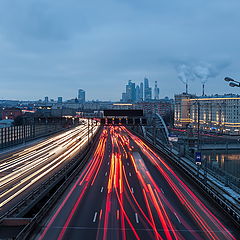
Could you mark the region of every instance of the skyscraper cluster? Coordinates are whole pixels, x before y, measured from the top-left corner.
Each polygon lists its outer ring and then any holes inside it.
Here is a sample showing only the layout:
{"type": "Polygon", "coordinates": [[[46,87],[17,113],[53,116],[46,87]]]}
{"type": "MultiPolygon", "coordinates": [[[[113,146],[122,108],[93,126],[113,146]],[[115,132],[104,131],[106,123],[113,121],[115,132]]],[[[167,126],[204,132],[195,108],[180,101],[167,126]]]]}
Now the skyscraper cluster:
{"type": "MultiPolygon", "coordinates": [[[[139,85],[137,85],[131,80],[129,80],[127,85],[126,86],[126,90],[123,94],[122,92],[122,97],[121,101],[124,102],[130,102],[128,103],[136,102],[149,101],[153,100],[152,95],[152,89],[149,85],[149,80],[145,76],[144,80],[144,84],[142,81],[139,85]]],[[[158,100],[159,98],[159,89],[157,86],[157,81],[155,81],[154,94],[154,100],[158,100]]]]}

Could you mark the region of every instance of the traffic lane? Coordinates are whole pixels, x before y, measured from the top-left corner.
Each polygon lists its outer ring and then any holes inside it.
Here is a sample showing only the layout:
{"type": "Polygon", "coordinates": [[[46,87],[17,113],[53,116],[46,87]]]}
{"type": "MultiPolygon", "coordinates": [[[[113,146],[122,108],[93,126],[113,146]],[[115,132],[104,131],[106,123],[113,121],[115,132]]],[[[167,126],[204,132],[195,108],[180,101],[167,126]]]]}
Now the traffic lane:
{"type": "Polygon", "coordinates": [[[103,217],[105,210],[105,206],[107,195],[107,187],[108,183],[109,171],[110,164],[108,164],[110,160],[108,155],[106,152],[104,159],[97,176],[93,184],[89,188],[82,200],[78,205],[76,211],[73,216],[69,225],[68,229],[64,235],[63,239],[95,239],[98,233],[101,221],[103,217]]]}
{"type": "Polygon", "coordinates": [[[121,231],[122,229],[121,239],[139,239],[141,231],[141,238],[149,239],[150,227],[144,220],[146,208],[144,204],[142,193],[142,189],[135,172],[129,154],[132,149],[129,147],[127,139],[122,138],[116,130],[112,133],[114,134],[116,141],[116,145],[117,156],[120,155],[121,156],[120,161],[120,169],[122,172],[119,185],[123,182],[122,190],[121,192],[121,187],[115,189],[115,198],[117,198],[120,206],[121,218],[121,231]],[[144,217],[141,214],[143,213],[144,217]],[[136,191],[135,193],[134,188],[136,191]]]}
{"type": "MultiPolygon", "coordinates": [[[[125,146],[121,146],[121,156],[123,157],[122,161],[123,165],[123,175],[122,180],[124,184],[123,185],[122,201],[122,205],[120,204],[120,210],[124,211],[122,216],[125,220],[125,229],[124,229],[127,239],[136,239],[138,235],[142,239],[149,239],[149,237],[152,237],[151,230],[148,229],[152,228],[146,220],[144,215],[148,211],[145,204],[141,185],[140,184],[134,168],[131,162],[129,155],[129,149],[125,146]],[[136,234],[133,232],[136,231],[136,234]]],[[[121,203],[119,194],[115,198],[119,199],[119,202],[121,203]]],[[[123,226],[120,227],[123,228],[123,226]]]]}
{"type": "MultiPolygon", "coordinates": [[[[44,164],[40,164],[40,165],[45,168],[34,169],[30,170],[27,175],[27,173],[23,174],[23,176],[20,175],[19,178],[13,180],[10,184],[11,185],[4,186],[4,187],[1,193],[1,204],[3,204],[7,199],[11,198],[11,204],[7,205],[5,203],[1,210],[3,211],[4,210],[12,207],[13,203],[14,204],[20,199],[24,196],[35,187],[44,181],[48,179],[49,175],[54,173],[60,170],[60,169],[64,166],[59,164],[57,168],[52,161],[54,159],[49,159],[49,161],[43,165],[44,164]],[[44,166],[45,164],[49,164],[48,167],[44,166]],[[50,168],[50,173],[45,172],[49,171],[50,168]]],[[[64,165],[68,163],[71,159],[70,158],[65,160],[64,161],[64,165]]]]}
{"type": "MultiPolygon", "coordinates": [[[[78,132],[77,134],[71,136],[66,139],[57,139],[60,141],[46,143],[46,146],[43,148],[38,145],[37,147],[32,148],[17,154],[14,154],[9,158],[4,159],[4,163],[0,163],[0,171],[2,176],[5,176],[5,178],[9,175],[13,175],[25,168],[25,169],[29,166],[37,167],[37,160],[42,158],[45,156],[56,154],[55,157],[60,155],[60,154],[67,149],[63,149],[63,144],[67,141],[72,140],[78,136],[78,132]]],[[[23,175],[23,173],[20,174],[23,175]]]]}
{"type": "MultiPolygon", "coordinates": [[[[60,234],[61,238],[65,238],[65,234],[71,234],[73,228],[68,228],[69,224],[77,223],[80,221],[72,221],[72,217],[78,216],[78,218],[82,218],[82,212],[78,210],[82,200],[87,199],[84,204],[87,204],[87,212],[84,214],[86,219],[89,217],[89,210],[96,204],[102,201],[96,201],[96,197],[88,199],[88,192],[99,192],[101,193],[100,197],[103,193],[102,187],[105,186],[101,181],[107,181],[103,179],[105,178],[106,168],[110,167],[106,161],[105,166],[98,162],[94,163],[93,159],[91,159],[86,166],[82,171],[81,174],[76,181],[73,186],[66,191],[64,195],[61,199],[48,221],[43,224],[42,229],[43,230],[37,238],[38,239],[56,239],[60,234]],[[98,174],[100,173],[101,176],[98,184],[96,184],[96,178],[98,177],[95,173],[98,166],[100,167],[98,174]],[[80,217],[75,213],[79,213],[80,217]],[[95,181],[94,179],[95,175],[96,176],[95,181]],[[92,183],[93,179],[95,183],[92,183]]],[[[95,159],[99,161],[98,154],[95,159]]],[[[76,229],[82,229],[78,225],[76,229]]],[[[87,221],[87,225],[92,222],[87,221]]],[[[82,208],[85,209],[85,206],[82,208]]]]}
{"type": "Polygon", "coordinates": [[[44,239],[57,239],[61,232],[70,215],[72,209],[77,205],[76,209],[73,215],[67,228],[65,233],[61,239],[93,239],[97,234],[97,226],[102,208],[103,203],[106,198],[104,192],[101,192],[101,188],[104,186],[106,189],[106,183],[100,183],[97,187],[97,184],[92,187],[87,188],[85,193],[83,197],[79,203],[78,202],[79,196],[81,196],[83,186],[78,186],[75,190],[71,197],[54,222],[44,239]]]}
{"type": "MultiPolygon", "coordinates": [[[[167,188],[165,188],[165,192],[170,192],[175,188],[171,195],[168,197],[178,201],[173,203],[178,207],[177,215],[179,219],[183,220],[188,223],[191,218],[196,222],[200,221],[199,222],[197,228],[192,228],[197,230],[195,232],[201,232],[205,234],[209,239],[214,236],[220,239],[224,238],[229,239],[234,239],[228,231],[209,210],[191,191],[173,171],[167,166],[163,163],[161,159],[158,159],[158,163],[160,166],[160,168],[158,164],[157,168],[161,175],[165,177],[165,182],[162,178],[163,184],[159,181],[159,173],[153,175],[160,186],[162,185],[162,187],[167,186],[167,188]],[[184,214],[183,206],[189,212],[191,212],[190,218],[187,218],[183,216],[190,216],[184,214]],[[177,196],[178,199],[174,198],[174,195],[177,196]],[[198,220],[194,217],[197,216],[198,220]]],[[[151,160],[151,165],[148,165],[149,167],[153,166],[153,160],[151,160]]],[[[144,161],[149,162],[149,157],[144,161]]],[[[142,147],[141,150],[145,150],[142,147]]],[[[154,165],[156,168],[156,162],[154,165]]],[[[143,153],[146,154],[146,152],[143,153]]]]}
{"type": "MultiPolygon", "coordinates": [[[[158,171],[150,162],[149,164],[149,159],[143,156],[143,158],[151,175],[159,188],[161,191],[157,194],[159,194],[165,210],[174,227],[174,231],[179,232],[184,239],[191,239],[193,238],[204,239],[205,236],[201,233],[201,231],[199,227],[184,205],[180,202],[178,197],[176,195],[171,189],[171,188],[164,178],[158,171]],[[193,234],[195,231],[197,235],[193,236],[193,234]]],[[[159,231],[162,228],[161,224],[160,223],[157,227],[159,231]]],[[[155,216],[156,218],[159,216],[155,216]]]]}
{"type": "MultiPolygon", "coordinates": [[[[153,226],[149,220],[149,214],[145,199],[143,194],[143,188],[140,183],[134,168],[131,162],[130,158],[128,158],[125,163],[124,170],[124,187],[125,185],[124,192],[124,207],[126,212],[131,220],[131,223],[141,239],[154,239],[154,234],[153,226]]],[[[133,235],[128,223],[127,222],[128,228],[127,233],[128,239],[136,239],[136,236],[133,235]]]]}
{"type": "MultiPolygon", "coordinates": [[[[159,212],[156,211],[158,208],[156,203],[157,201],[155,196],[149,196],[149,189],[150,183],[147,175],[145,169],[141,172],[138,168],[136,163],[132,155],[132,151],[136,151],[134,146],[129,144],[129,139],[125,137],[120,137],[124,134],[120,131],[121,135],[119,137],[124,144],[126,148],[128,153],[129,159],[134,167],[133,175],[129,173],[129,177],[136,175],[136,178],[134,182],[139,184],[136,188],[142,190],[139,194],[139,199],[144,199],[144,201],[139,204],[137,199],[132,194],[131,196],[134,201],[136,205],[136,211],[131,204],[131,211],[128,212],[131,220],[130,222],[132,226],[131,229],[134,234],[130,239],[142,239],[140,238],[148,239],[152,239],[156,238],[157,239],[164,235],[164,231],[167,232],[168,237],[171,237],[168,231],[166,231],[166,226],[162,226],[162,224],[159,220],[159,212]],[[161,225],[159,229],[156,228],[157,223],[161,225]],[[135,218],[130,216],[135,214],[135,218]]],[[[126,205],[125,203],[125,208],[128,209],[126,205]]],[[[126,183],[128,182],[126,178],[126,183]]]]}
{"type": "MultiPolygon", "coordinates": [[[[16,196],[7,204],[0,208],[2,214],[7,211],[13,207],[19,202],[23,199],[32,191],[37,188],[40,184],[44,182],[48,179],[50,175],[53,175],[59,171],[63,168],[63,165],[59,165],[61,166],[56,167],[51,173],[42,177],[36,182],[33,185],[32,183],[29,187],[28,184],[32,182],[31,181],[39,176],[42,172],[38,173],[32,180],[32,178],[30,179],[20,186],[18,186],[13,192],[12,188],[18,184],[21,183],[21,179],[17,181],[14,182],[13,185],[10,185],[9,188],[2,190],[1,194],[6,192],[7,190],[11,190],[11,192],[3,198],[1,198],[1,202],[7,199],[20,190],[22,190],[26,185],[27,187],[28,185],[27,190],[23,191],[20,195],[16,196]]],[[[68,164],[71,160],[70,158],[67,162],[66,160],[64,165],[68,164]]]]}
{"type": "MultiPolygon", "coordinates": [[[[128,239],[134,239],[134,234],[132,233],[132,226],[125,222],[124,230],[122,224],[121,219],[123,219],[122,215],[122,209],[130,220],[131,225],[135,220],[136,224],[133,228],[144,229],[145,226],[141,226],[139,223],[138,217],[136,216],[136,212],[132,211],[132,205],[128,204],[126,200],[123,200],[121,206],[121,198],[123,197],[117,188],[116,189],[112,188],[110,192],[102,199],[98,199],[99,203],[100,204],[96,204],[95,200],[98,195],[100,189],[101,193],[102,187],[96,183],[100,182],[98,178],[102,179],[104,178],[109,181],[110,177],[110,170],[105,172],[106,169],[101,167],[103,170],[99,176],[96,179],[94,183],[89,190],[83,198],[78,204],[78,206],[64,235],[63,234],[63,239],[73,239],[81,237],[88,239],[98,236],[100,239],[106,236],[111,239],[121,239],[126,230],[128,239]],[[108,213],[107,206],[108,201],[111,203],[110,210],[108,213]],[[107,222],[107,232],[105,229],[106,224],[107,222]],[[89,213],[92,211],[93,215],[89,213]]],[[[108,153],[106,150],[105,159],[105,165],[108,169],[111,164],[108,153]]],[[[60,214],[58,219],[63,219],[66,215],[69,216],[69,213],[65,213],[61,218],[60,214]]],[[[63,223],[58,224],[57,226],[64,227],[63,223]]],[[[105,182],[105,188],[107,191],[107,182],[105,182]]],[[[106,149],[112,148],[108,144],[106,149]]],[[[48,235],[52,237],[56,235],[48,235]]],[[[147,232],[144,232],[143,236],[147,232]]]]}
{"type": "MultiPolygon", "coordinates": [[[[49,166],[45,166],[47,164],[41,163],[41,158],[39,165],[43,167],[38,167],[38,170],[31,168],[29,171],[27,167],[25,167],[25,174],[21,172],[18,174],[14,176],[16,176],[14,180],[10,182],[11,185],[1,189],[1,212],[5,211],[10,208],[20,199],[24,196],[32,189],[37,185],[44,181],[48,178],[49,174],[53,174],[57,171],[59,171],[62,167],[63,166],[61,162],[62,160],[55,159],[55,155],[54,158],[53,156],[54,160],[53,162],[53,159],[49,158],[48,162],[49,166]],[[12,202],[9,206],[4,202],[12,202]],[[54,161],[58,163],[54,166],[54,161]],[[51,173],[47,173],[50,169],[51,173]],[[28,191],[26,191],[26,188],[28,188],[28,191]],[[20,193],[20,196],[16,196],[19,195],[20,193]],[[41,178],[38,177],[41,176],[41,178]],[[53,169],[50,168],[55,168],[53,169]]],[[[71,153],[70,151],[68,157],[64,159],[64,165],[68,163],[73,156],[77,153],[75,152],[78,151],[78,147],[72,149],[71,153]],[[75,151],[74,155],[70,155],[74,152],[75,151]]],[[[66,148],[64,149],[67,154],[70,148],[66,146],[66,148]]]]}
{"type": "MultiPolygon", "coordinates": [[[[149,239],[157,239],[161,237],[166,237],[169,239],[175,236],[175,238],[179,239],[179,234],[175,234],[175,229],[169,223],[167,218],[171,218],[172,217],[165,213],[166,211],[165,207],[161,202],[159,195],[160,193],[155,185],[154,181],[151,180],[151,176],[148,170],[144,165],[141,158],[138,162],[133,156],[133,164],[137,167],[135,169],[138,173],[140,175],[138,179],[141,183],[142,194],[138,196],[140,199],[144,199],[144,203],[140,206],[147,206],[147,212],[145,209],[144,213],[140,212],[139,215],[141,218],[140,222],[145,224],[144,225],[145,232],[138,228],[139,235],[141,231],[141,238],[143,233],[148,233],[151,231],[152,235],[149,239]]],[[[133,155],[137,153],[137,147],[135,145],[133,155]]],[[[146,238],[147,240],[147,236],[143,236],[146,238]]]]}
{"type": "MultiPolygon", "coordinates": [[[[47,148],[49,148],[50,145],[54,146],[54,144],[61,144],[61,142],[68,138],[72,136],[74,133],[76,137],[79,133],[80,128],[75,128],[77,129],[70,130],[64,133],[56,135],[32,146],[28,146],[23,148],[23,149],[6,154],[0,156],[0,166],[2,166],[4,162],[10,162],[15,160],[20,157],[23,158],[28,155],[32,154],[34,151],[36,155],[38,152],[47,148]]],[[[86,130],[86,127],[85,127],[80,130],[82,131],[86,130]]]]}
{"type": "MultiPolygon", "coordinates": [[[[196,238],[200,239],[201,235],[194,233],[192,235],[192,230],[198,231],[199,227],[195,228],[196,224],[195,225],[193,221],[190,226],[188,222],[182,223],[184,221],[179,219],[180,218],[177,214],[175,209],[164,198],[162,192],[151,179],[151,175],[147,169],[143,168],[141,172],[142,165],[145,165],[141,162],[137,163],[133,161],[133,164],[138,165],[138,169],[135,170],[140,172],[140,176],[139,178],[142,182],[144,189],[146,189],[145,197],[146,205],[149,200],[149,215],[152,215],[151,221],[156,227],[152,226],[153,230],[155,227],[155,234],[157,238],[160,232],[162,236],[171,237],[170,235],[174,236],[176,238],[196,238]],[[181,226],[180,230],[176,232],[175,225],[185,224],[181,226]],[[148,193],[148,188],[153,193],[151,194],[148,193]],[[162,205],[160,210],[158,203],[162,205]],[[167,232],[163,229],[168,229],[167,232]],[[169,234],[169,231],[172,231],[171,234],[169,234]],[[181,234],[180,231],[184,233],[185,234],[181,234]],[[161,211],[165,213],[163,215],[161,211]],[[164,200],[164,203],[161,201],[164,200]],[[166,218],[167,220],[163,219],[166,218]]],[[[130,145],[129,151],[133,151],[136,153],[137,150],[141,150],[131,142],[131,147],[130,145]]],[[[164,184],[167,184],[166,180],[164,178],[164,184]]],[[[193,217],[188,214],[191,218],[193,217]]]]}
{"type": "MultiPolygon", "coordinates": [[[[148,171],[159,189],[155,188],[157,192],[156,196],[158,195],[161,197],[157,200],[163,203],[163,207],[166,211],[167,215],[173,224],[174,226],[174,231],[178,232],[182,232],[182,236],[188,239],[192,237],[192,235],[188,233],[190,229],[194,231],[195,229],[198,233],[199,226],[193,220],[191,215],[189,213],[181,203],[175,193],[171,189],[171,188],[166,180],[152,164],[149,160],[147,156],[143,154],[137,144],[133,140],[131,143],[134,148],[134,152],[139,152],[146,165],[146,170],[141,175],[148,171]],[[183,221],[189,223],[185,226],[183,225],[183,221]],[[179,216],[184,216],[184,220],[179,216]],[[188,224],[188,230],[186,227],[188,224]]],[[[158,220],[156,220],[156,224],[159,232],[163,232],[162,230],[163,226],[158,220]]],[[[159,219],[159,216],[155,210],[153,210],[154,219],[159,219]]]]}
{"type": "MultiPolygon", "coordinates": [[[[119,135],[119,131],[115,131],[120,143],[124,147],[127,153],[127,159],[128,157],[127,166],[132,167],[132,173],[128,172],[128,177],[123,168],[124,176],[126,177],[124,178],[126,185],[128,185],[129,192],[128,192],[125,187],[124,192],[124,196],[126,199],[124,203],[124,212],[127,213],[123,217],[129,221],[126,223],[127,229],[125,229],[126,233],[127,239],[158,239],[160,236],[159,231],[162,235],[162,231],[163,227],[157,230],[156,227],[156,222],[158,222],[158,215],[155,210],[153,205],[151,197],[149,196],[148,189],[146,189],[146,183],[142,176],[146,173],[145,172],[141,172],[137,169],[133,168],[136,164],[132,158],[132,152],[134,149],[134,147],[129,145],[128,139],[119,135]],[[135,188],[140,190],[138,195],[134,196],[134,195],[128,181],[127,177],[134,179],[133,180],[133,185],[135,188]],[[144,200],[140,203],[138,199],[144,200]],[[128,164],[130,160],[131,164],[128,164]],[[128,194],[130,192],[129,196],[128,194]]],[[[120,131],[121,135],[123,133],[120,131]]],[[[126,154],[121,154],[124,156],[126,154]]]]}

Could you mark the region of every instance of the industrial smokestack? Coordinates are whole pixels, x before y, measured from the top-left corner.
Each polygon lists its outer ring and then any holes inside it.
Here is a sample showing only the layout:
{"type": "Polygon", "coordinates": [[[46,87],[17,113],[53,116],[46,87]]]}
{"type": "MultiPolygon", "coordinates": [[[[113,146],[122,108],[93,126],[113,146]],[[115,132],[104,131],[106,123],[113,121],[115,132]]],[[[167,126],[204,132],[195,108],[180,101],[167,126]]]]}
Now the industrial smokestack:
{"type": "Polygon", "coordinates": [[[189,80],[193,80],[195,78],[193,78],[194,76],[193,75],[190,67],[184,64],[180,65],[177,68],[178,73],[178,77],[181,82],[185,84],[186,90],[186,94],[188,94],[188,86],[189,80]]]}
{"type": "Polygon", "coordinates": [[[203,83],[202,86],[202,96],[205,96],[205,83],[203,83]]]}

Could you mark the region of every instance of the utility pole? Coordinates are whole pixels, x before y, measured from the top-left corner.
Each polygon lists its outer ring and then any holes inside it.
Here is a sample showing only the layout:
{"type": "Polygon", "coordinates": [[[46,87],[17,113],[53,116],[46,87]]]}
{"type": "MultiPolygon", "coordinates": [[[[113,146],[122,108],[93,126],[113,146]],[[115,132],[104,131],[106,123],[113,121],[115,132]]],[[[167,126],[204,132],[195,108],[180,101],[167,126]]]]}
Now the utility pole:
{"type": "Polygon", "coordinates": [[[228,140],[226,143],[226,158],[224,160],[224,168],[225,182],[225,186],[228,186],[228,178],[226,170],[226,163],[228,159],[228,140]]]}
{"type": "MultiPolygon", "coordinates": [[[[198,117],[197,122],[197,152],[199,152],[200,148],[200,103],[198,98],[197,101],[197,119],[198,117]]],[[[199,177],[200,165],[199,163],[197,166],[197,177],[199,177]]]]}
{"type": "Polygon", "coordinates": [[[197,126],[197,151],[199,151],[200,141],[200,103],[198,99],[197,101],[197,107],[198,111],[197,109],[198,114],[198,118],[197,116],[198,119],[197,126]]]}

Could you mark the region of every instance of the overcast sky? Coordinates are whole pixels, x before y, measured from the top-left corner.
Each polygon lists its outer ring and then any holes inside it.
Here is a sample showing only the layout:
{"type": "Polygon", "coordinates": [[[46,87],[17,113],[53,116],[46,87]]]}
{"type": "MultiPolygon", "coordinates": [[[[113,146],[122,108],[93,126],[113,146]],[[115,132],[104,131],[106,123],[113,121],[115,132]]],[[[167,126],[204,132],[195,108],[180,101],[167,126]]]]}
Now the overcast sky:
{"type": "Polygon", "coordinates": [[[206,93],[240,93],[240,89],[231,88],[222,80],[226,76],[230,76],[240,80],[240,0],[234,0],[0,0],[0,99],[38,99],[47,96],[54,98],[61,96],[65,99],[76,97],[78,87],[86,90],[88,100],[96,99],[105,100],[119,100],[129,78],[138,84],[147,75],[152,86],[157,80],[160,90],[160,97],[172,97],[176,93],[184,92],[185,77],[189,78],[189,92],[201,94],[201,82],[206,81],[206,93]]]}

